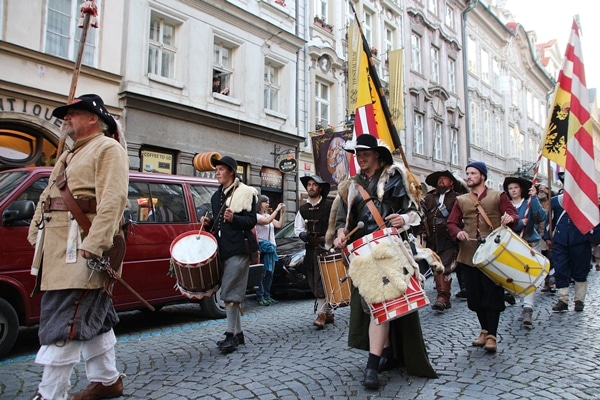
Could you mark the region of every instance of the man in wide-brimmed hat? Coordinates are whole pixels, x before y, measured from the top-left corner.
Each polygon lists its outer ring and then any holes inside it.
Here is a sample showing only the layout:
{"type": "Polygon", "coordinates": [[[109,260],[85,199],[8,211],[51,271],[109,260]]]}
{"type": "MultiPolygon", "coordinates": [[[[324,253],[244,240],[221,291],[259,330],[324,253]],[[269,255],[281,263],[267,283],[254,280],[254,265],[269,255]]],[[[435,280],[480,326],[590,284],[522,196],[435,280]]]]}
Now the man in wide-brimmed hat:
{"type": "MultiPolygon", "coordinates": [[[[426,245],[440,256],[444,267],[444,273],[435,276],[437,295],[436,300],[432,306],[434,310],[442,311],[451,308],[451,293],[452,273],[458,249],[456,242],[450,238],[447,228],[447,218],[454,205],[457,196],[466,192],[464,185],[448,170],[435,171],[426,177],[425,182],[435,188],[427,193],[423,200],[422,206],[425,217],[424,224],[426,236],[426,245]]],[[[462,280],[462,268],[457,274],[461,291],[457,295],[461,298],[464,291],[464,284],[462,280]]]]}
{"type": "MultiPolygon", "coordinates": [[[[411,185],[420,186],[417,182],[411,181],[412,177],[403,164],[395,163],[388,147],[374,136],[367,134],[361,134],[354,143],[348,143],[345,150],[354,153],[360,169],[359,173],[338,185],[338,194],[334,202],[327,237],[335,235],[334,246],[340,249],[357,240],[387,227],[392,227],[401,232],[420,224],[419,207],[419,200],[411,189],[411,185]]],[[[360,292],[373,292],[372,284],[360,284],[353,278],[353,284],[362,288],[353,287],[350,302],[350,318],[348,340],[348,346],[369,351],[362,384],[368,389],[377,389],[380,385],[378,373],[402,365],[406,366],[407,374],[425,377],[437,377],[429,361],[421,332],[419,314],[414,312],[392,320],[377,324],[369,310],[369,305],[360,292]]],[[[400,286],[406,283],[406,279],[419,273],[416,263],[403,254],[403,258],[393,256],[395,265],[407,272],[396,283],[400,286]]],[[[360,276],[373,276],[380,271],[371,264],[363,264],[367,266],[361,270],[360,276]]],[[[385,283],[388,277],[380,275],[376,281],[385,283]]],[[[356,266],[357,257],[350,264],[350,270],[356,266]]]]}
{"type": "MultiPolygon", "coordinates": [[[[45,366],[35,399],[66,399],[73,367],[83,355],[87,378],[91,383],[82,391],[71,395],[72,399],[111,398],[121,396],[123,391],[122,375],[116,368],[115,349],[116,338],[112,328],[119,322],[112,300],[106,289],[112,284],[105,270],[96,271],[89,268],[91,262],[99,260],[113,245],[113,237],[119,232],[121,219],[127,202],[129,160],[119,137],[118,124],[105,107],[102,99],[97,94],[87,94],[78,97],[70,104],[56,108],[52,115],[64,120],[63,131],[73,142],[68,150],[61,154],[49,179],[50,183],[42,194],[30,226],[28,239],[43,255],[41,265],[34,264],[31,269],[38,268],[36,288],[44,292],[41,302],[40,324],[38,334],[41,346],[35,362],[45,366]],[[85,220],[72,218],[74,207],[68,204],[68,198],[90,219],[91,226],[86,235],[78,222],[85,220]],[[59,178],[65,178],[66,184],[61,186],[59,178]]],[[[121,265],[110,265],[111,269],[119,271],[121,265]]]]}
{"type": "Polygon", "coordinates": [[[322,252],[326,231],[332,203],[327,197],[330,190],[330,183],[316,175],[300,177],[300,180],[307,192],[308,196],[307,202],[301,205],[296,215],[294,227],[296,235],[300,237],[306,244],[306,252],[304,263],[307,273],[307,279],[312,292],[316,299],[317,305],[316,309],[317,317],[313,323],[317,328],[322,329],[326,324],[334,322],[334,315],[330,306],[327,302],[323,282],[320,273],[317,256],[322,252]]]}

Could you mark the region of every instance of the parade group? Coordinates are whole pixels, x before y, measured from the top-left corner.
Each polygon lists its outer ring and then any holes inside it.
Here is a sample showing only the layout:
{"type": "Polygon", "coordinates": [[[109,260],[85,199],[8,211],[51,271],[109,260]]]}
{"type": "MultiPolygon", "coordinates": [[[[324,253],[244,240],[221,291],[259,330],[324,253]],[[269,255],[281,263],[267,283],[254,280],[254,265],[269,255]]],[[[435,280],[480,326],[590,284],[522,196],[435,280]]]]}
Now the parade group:
{"type": "MultiPolygon", "coordinates": [[[[408,297],[406,293],[422,291],[423,275],[433,274],[437,296],[430,306],[441,313],[451,307],[452,273],[456,275],[460,290],[454,297],[465,298],[469,309],[475,313],[481,327],[471,344],[491,353],[497,352],[498,321],[507,301],[514,301],[513,294],[474,264],[474,256],[482,246],[494,246],[494,240],[485,240],[504,228],[529,246],[522,258],[548,257],[554,273],[550,280],[547,264],[534,284],[544,290],[557,290],[557,301],[551,311],[583,310],[593,249],[599,242],[600,228],[583,235],[573,225],[562,207],[562,196],[520,177],[506,177],[503,192],[485,186],[488,172],[485,163],[475,160],[466,165],[464,180],[447,170],[431,172],[425,182],[435,189],[428,191],[415,183],[405,165],[395,162],[389,148],[374,136],[365,133],[346,145],[360,169],[356,175],[339,184],[334,200],[329,196],[330,184],[316,175],[299,178],[309,197],[299,208],[295,220],[295,234],[306,243],[305,263],[309,285],[315,297],[316,329],[323,329],[334,320],[335,305],[328,297],[319,265],[324,256],[338,253],[351,282],[348,346],[369,351],[361,385],[368,389],[380,388],[379,372],[404,367],[409,375],[431,378],[437,377],[427,353],[417,309],[424,304],[408,305],[408,312],[387,312],[376,316],[374,305],[408,297]],[[575,288],[572,302],[569,293],[571,285],[575,288]]],[[[84,199],[94,199],[95,209],[82,210],[91,221],[89,231],[83,234],[77,220],[69,217],[72,208],[66,202],[52,201],[49,207],[40,200],[30,228],[29,242],[37,248],[34,263],[39,288],[43,293],[39,335],[41,346],[35,361],[45,367],[35,399],[98,399],[122,396],[124,375],[116,368],[114,327],[118,321],[109,293],[113,280],[102,268],[89,272],[119,233],[128,193],[127,178],[129,165],[123,131],[118,123],[107,111],[98,95],[82,95],[72,103],[55,109],[53,115],[64,120],[64,131],[74,144],[60,156],[41,199],[65,199],[65,189],[81,208],[84,199]],[[68,398],[73,367],[83,358],[89,386],[68,398]]],[[[259,250],[266,270],[256,295],[259,305],[275,305],[270,289],[277,254],[274,232],[283,225],[284,203],[271,211],[268,198],[238,179],[236,160],[228,155],[212,159],[220,186],[211,199],[212,211],[199,221],[217,239],[221,273],[221,298],[226,304],[226,336],[216,344],[225,355],[245,344],[241,321],[241,304],[245,301],[249,264],[259,250]]],[[[517,296],[522,303],[521,324],[531,327],[536,286],[517,296]]],[[[121,266],[109,266],[118,272],[121,266]]]]}

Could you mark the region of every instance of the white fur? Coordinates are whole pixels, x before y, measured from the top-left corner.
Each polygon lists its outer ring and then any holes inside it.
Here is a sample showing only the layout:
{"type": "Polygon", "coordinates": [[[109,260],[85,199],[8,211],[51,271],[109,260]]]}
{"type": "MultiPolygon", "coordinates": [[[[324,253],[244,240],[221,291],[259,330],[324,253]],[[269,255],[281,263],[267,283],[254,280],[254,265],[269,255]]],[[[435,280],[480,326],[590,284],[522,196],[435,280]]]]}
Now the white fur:
{"type": "Polygon", "coordinates": [[[232,195],[228,197],[226,201],[227,205],[232,211],[234,213],[238,213],[244,211],[253,211],[252,206],[252,200],[258,201],[258,193],[256,189],[252,187],[246,185],[241,182],[236,178],[233,184],[224,190],[225,194],[232,189],[233,191],[232,195]]]}

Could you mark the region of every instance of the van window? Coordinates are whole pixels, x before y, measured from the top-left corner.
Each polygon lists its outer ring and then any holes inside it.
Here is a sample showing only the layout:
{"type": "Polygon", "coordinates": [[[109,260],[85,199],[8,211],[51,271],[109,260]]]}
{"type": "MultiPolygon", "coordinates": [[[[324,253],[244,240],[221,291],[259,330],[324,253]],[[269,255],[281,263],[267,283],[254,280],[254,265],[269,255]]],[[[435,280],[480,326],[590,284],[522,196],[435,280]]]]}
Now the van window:
{"type": "Polygon", "coordinates": [[[28,177],[28,173],[23,171],[15,172],[10,171],[8,172],[3,172],[0,176],[0,201],[10,195],[17,186],[28,177]]]}
{"type": "Polygon", "coordinates": [[[185,204],[184,194],[182,185],[178,184],[139,182],[130,182],[128,200],[129,213],[131,220],[138,222],[160,223],[169,222],[189,222],[190,220],[185,204]]]}
{"type": "Polygon", "coordinates": [[[213,194],[217,189],[217,187],[200,185],[191,185],[190,188],[198,221],[203,216],[213,217],[212,214],[210,200],[213,194]]]}

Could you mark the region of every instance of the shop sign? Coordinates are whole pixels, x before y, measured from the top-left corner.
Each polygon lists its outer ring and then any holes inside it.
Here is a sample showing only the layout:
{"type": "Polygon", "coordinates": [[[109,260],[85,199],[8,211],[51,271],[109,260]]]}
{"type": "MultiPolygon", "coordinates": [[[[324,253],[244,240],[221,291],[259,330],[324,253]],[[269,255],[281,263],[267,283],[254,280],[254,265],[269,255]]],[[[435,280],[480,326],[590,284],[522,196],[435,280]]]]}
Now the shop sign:
{"type": "Polygon", "coordinates": [[[261,184],[261,189],[269,191],[282,192],[283,190],[283,173],[278,170],[273,168],[263,167],[260,172],[261,184]]]}
{"type": "Polygon", "coordinates": [[[296,171],[297,167],[297,160],[295,159],[284,159],[280,161],[279,166],[279,170],[284,173],[288,173],[296,171]]]}
{"type": "Polygon", "coordinates": [[[174,157],[172,153],[162,151],[150,150],[141,150],[140,154],[141,158],[142,172],[156,173],[160,173],[173,174],[173,159],[174,157]]]}

